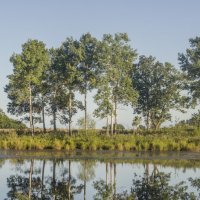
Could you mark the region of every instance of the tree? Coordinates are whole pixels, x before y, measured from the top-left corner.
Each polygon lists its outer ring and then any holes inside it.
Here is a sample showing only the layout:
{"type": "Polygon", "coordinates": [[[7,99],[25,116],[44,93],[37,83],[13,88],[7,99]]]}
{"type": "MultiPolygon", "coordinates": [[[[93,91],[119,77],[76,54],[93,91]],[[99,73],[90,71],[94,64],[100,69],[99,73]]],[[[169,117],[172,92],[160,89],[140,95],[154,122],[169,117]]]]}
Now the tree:
{"type": "Polygon", "coordinates": [[[112,115],[113,106],[110,100],[111,94],[111,93],[108,82],[106,78],[106,76],[103,80],[103,78],[98,81],[98,89],[97,93],[94,98],[94,100],[98,107],[96,108],[94,112],[94,116],[95,116],[102,119],[107,118],[106,126],[107,128],[106,134],[109,135],[109,116],[113,116],[112,115]]]}
{"type": "Polygon", "coordinates": [[[141,123],[141,117],[139,116],[135,116],[132,122],[133,129],[134,128],[134,126],[137,131],[138,127],[141,123]]]}
{"type": "Polygon", "coordinates": [[[197,111],[199,112],[192,114],[192,116],[188,121],[187,119],[186,123],[197,127],[200,128],[200,110],[197,111]]]}
{"type": "MultiPolygon", "coordinates": [[[[125,127],[121,124],[117,124],[116,126],[115,124],[116,130],[121,131],[125,130],[125,127]]],[[[108,125],[109,130],[111,130],[111,124],[108,125]]],[[[102,129],[107,129],[107,127],[105,126],[103,126],[102,129]]]]}
{"type": "MultiPolygon", "coordinates": [[[[131,75],[132,66],[133,62],[136,58],[137,54],[129,45],[129,39],[127,33],[118,33],[113,36],[109,34],[105,34],[102,41],[98,45],[97,55],[98,57],[98,68],[100,76],[99,78],[97,87],[98,91],[95,100],[99,107],[95,113],[98,117],[97,111],[98,112],[104,108],[101,117],[106,117],[106,115],[111,117],[111,135],[113,132],[113,124],[116,124],[117,124],[117,110],[118,104],[128,105],[129,104],[133,105],[136,101],[137,97],[137,93],[132,86],[131,75]],[[113,115],[114,117],[114,123],[113,122],[113,115]]],[[[114,126],[114,133],[116,129],[114,126]]]]}
{"type": "MultiPolygon", "coordinates": [[[[95,129],[96,123],[94,119],[89,115],[87,115],[86,117],[87,121],[86,119],[87,127],[87,129],[95,129]]],[[[85,117],[81,118],[79,118],[77,122],[77,125],[80,127],[78,128],[84,129],[85,127],[85,117]]]]}
{"type": "Polygon", "coordinates": [[[90,91],[95,87],[96,81],[96,76],[95,72],[96,64],[96,53],[97,39],[93,37],[92,37],[90,33],[87,33],[82,35],[79,41],[79,43],[81,50],[81,58],[79,66],[78,64],[79,73],[80,71],[81,80],[79,84],[79,89],[82,94],[84,94],[84,109],[85,113],[84,118],[84,123],[85,133],[87,133],[88,125],[89,123],[87,122],[88,118],[87,107],[87,95],[88,91],[90,91]]]}
{"type": "Polygon", "coordinates": [[[61,79],[60,64],[59,58],[60,54],[60,49],[55,49],[51,48],[49,51],[50,56],[50,60],[51,62],[48,68],[45,73],[45,79],[47,91],[46,95],[47,97],[47,105],[48,103],[47,111],[48,115],[51,115],[52,117],[51,123],[53,126],[54,131],[56,131],[57,127],[57,120],[59,117],[59,113],[60,113],[63,106],[61,105],[64,103],[66,103],[66,99],[64,99],[65,97],[66,89],[67,88],[63,87],[63,80],[61,79]]]}
{"type": "Polygon", "coordinates": [[[14,67],[13,74],[8,76],[9,82],[6,86],[5,90],[8,94],[8,98],[12,101],[8,105],[8,111],[12,114],[22,115],[23,114],[29,112],[30,127],[32,131],[32,135],[34,134],[33,123],[33,111],[34,113],[33,103],[38,92],[38,88],[42,81],[42,76],[45,70],[49,63],[49,55],[44,43],[37,40],[29,40],[22,45],[22,54],[13,54],[10,60],[14,67]]]}
{"type": "Polygon", "coordinates": [[[180,107],[183,106],[184,100],[180,93],[182,90],[182,77],[181,73],[177,70],[169,63],[161,63],[157,61],[154,57],[150,56],[151,57],[140,56],[138,65],[134,65],[133,74],[133,84],[134,88],[138,91],[139,95],[138,102],[135,111],[138,115],[142,113],[146,119],[146,123],[147,131],[151,127],[157,130],[163,122],[171,118],[170,109],[176,109],[180,110],[180,107]]]}
{"type": "Polygon", "coordinates": [[[61,83],[62,89],[62,93],[59,97],[59,107],[62,112],[61,121],[61,122],[66,123],[69,125],[69,135],[71,135],[71,130],[72,118],[75,113],[76,113],[78,108],[83,109],[82,104],[81,102],[75,99],[75,93],[78,89],[78,85],[80,82],[80,73],[77,67],[80,62],[81,58],[81,49],[78,41],[77,41],[72,38],[67,38],[66,40],[57,51],[58,51],[56,57],[56,69],[58,74],[59,80],[62,84],[61,83]]]}
{"type": "Polygon", "coordinates": [[[189,40],[190,44],[190,48],[186,49],[186,53],[185,54],[181,53],[178,54],[178,58],[180,66],[180,67],[185,74],[186,80],[185,85],[185,89],[189,92],[190,100],[192,100],[191,103],[195,104],[199,101],[200,97],[200,90],[199,86],[200,82],[200,37],[195,37],[197,38],[191,39],[189,40]]]}

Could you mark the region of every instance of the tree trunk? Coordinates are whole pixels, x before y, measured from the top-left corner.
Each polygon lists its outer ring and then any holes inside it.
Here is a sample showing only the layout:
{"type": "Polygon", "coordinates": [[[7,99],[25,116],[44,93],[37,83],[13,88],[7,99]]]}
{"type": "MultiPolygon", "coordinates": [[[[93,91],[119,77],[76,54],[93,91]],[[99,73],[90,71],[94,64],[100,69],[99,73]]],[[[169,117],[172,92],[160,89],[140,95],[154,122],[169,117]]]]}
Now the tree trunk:
{"type": "Polygon", "coordinates": [[[55,132],[57,130],[56,123],[56,112],[57,111],[53,110],[53,128],[55,132]]]}
{"type": "Polygon", "coordinates": [[[106,185],[108,185],[108,163],[106,161],[106,185]]]}
{"type": "Polygon", "coordinates": [[[72,111],[72,104],[71,100],[72,102],[71,97],[71,92],[70,90],[69,97],[69,136],[71,136],[71,125],[72,111]]]}
{"type": "Polygon", "coordinates": [[[56,114],[57,110],[56,107],[57,109],[56,105],[55,101],[56,102],[55,100],[57,92],[55,89],[54,94],[53,98],[54,96],[53,103],[53,108],[52,106],[53,110],[53,128],[55,132],[57,130],[56,121],[56,114]]]}
{"type": "Polygon", "coordinates": [[[55,192],[57,191],[55,191],[56,181],[56,162],[57,161],[53,160],[53,177],[52,181],[53,189],[53,196],[55,200],[56,198],[55,192]]]}
{"type": "Polygon", "coordinates": [[[116,200],[116,163],[114,163],[114,196],[116,200]]]}
{"type": "MultiPolygon", "coordinates": [[[[35,129],[34,122],[32,126],[33,134],[35,131],[35,129]]],[[[34,121],[34,117],[33,116],[32,121],[34,121]]]]}
{"type": "Polygon", "coordinates": [[[155,127],[155,129],[156,131],[160,129],[160,122],[158,122],[155,127]]]}
{"type": "Polygon", "coordinates": [[[46,129],[45,120],[45,112],[44,105],[42,105],[42,114],[43,128],[43,132],[46,133],[46,129]]]}
{"type": "Polygon", "coordinates": [[[154,179],[158,173],[159,172],[156,164],[152,165],[154,166],[153,172],[154,176],[154,179]]]}
{"type": "MultiPolygon", "coordinates": [[[[147,184],[149,180],[149,163],[146,164],[145,174],[147,179],[147,184]]],[[[144,166],[145,168],[145,165],[144,166]]]]}
{"type": "Polygon", "coordinates": [[[31,159],[30,169],[29,176],[29,200],[31,200],[32,186],[32,181],[33,167],[33,160],[31,159]]]}
{"type": "Polygon", "coordinates": [[[147,121],[146,125],[147,127],[147,131],[149,131],[150,127],[150,111],[148,111],[147,116],[147,121]]]}
{"type": "Polygon", "coordinates": [[[117,132],[117,103],[116,98],[115,96],[114,109],[114,134],[118,133],[117,132]]]}
{"type": "Polygon", "coordinates": [[[85,130],[85,134],[87,134],[87,122],[88,124],[87,119],[87,89],[85,88],[84,102],[85,106],[85,115],[84,120],[85,130]]]}
{"type": "Polygon", "coordinates": [[[69,159],[69,165],[68,169],[69,173],[68,182],[68,200],[72,199],[71,198],[71,162],[69,159]]]}
{"type": "Polygon", "coordinates": [[[33,118],[32,103],[32,92],[31,83],[29,86],[29,106],[30,110],[29,114],[30,122],[30,127],[32,135],[33,136],[34,135],[33,122],[33,118]]]}
{"type": "Polygon", "coordinates": [[[107,114],[107,118],[106,129],[106,134],[108,137],[109,133],[109,116],[107,114]]]}
{"type": "Polygon", "coordinates": [[[111,192],[113,196],[113,182],[112,171],[113,173],[112,166],[112,162],[110,162],[110,180],[111,192]]]}
{"type": "Polygon", "coordinates": [[[149,113],[147,113],[147,119],[146,123],[147,131],[149,130],[149,113]]]}
{"type": "Polygon", "coordinates": [[[43,196],[44,182],[44,178],[45,164],[45,160],[43,160],[43,164],[42,173],[41,183],[42,181],[41,186],[41,197],[43,200],[43,196]]]}
{"type": "Polygon", "coordinates": [[[86,180],[87,182],[86,177],[86,170],[87,168],[86,163],[86,159],[84,162],[84,200],[86,200],[86,180]]]}
{"type": "Polygon", "coordinates": [[[161,117],[156,121],[155,125],[155,129],[156,131],[159,130],[163,119],[163,117],[161,117]]]}
{"type": "Polygon", "coordinates": [[[87,91],[88,85],[87,74],[88,66],[84,64],[85,68],[86,72],[85,70],[84,79],[84,88],[85,86],[84,91],[85,89],[84,94],[85,92],[84,97],[84,101],[85,111],[84,122],[85,130],[85,134],[87,134],[87,127],[88,129],[87,124],[88,124],[87,120],[88,122],[87,115],[87,91]]]}
{"type": "Polygon", "coordinates": [[[111,135],[113,135],[113,111],[111,111],[111,135]]]}
{"type": "MultiPolygon", "coordinates": [[[[149,172],[149,163],[146,164],[145,174],[146,184],[149,185],[149,179],[150,181],[149,172]]],[[[146,192],[144,196],[144,199],[148,199],[149,197],[148,192],[146,192]]],[[[145,165],[144,166],[145,168],[145,165]]]]}

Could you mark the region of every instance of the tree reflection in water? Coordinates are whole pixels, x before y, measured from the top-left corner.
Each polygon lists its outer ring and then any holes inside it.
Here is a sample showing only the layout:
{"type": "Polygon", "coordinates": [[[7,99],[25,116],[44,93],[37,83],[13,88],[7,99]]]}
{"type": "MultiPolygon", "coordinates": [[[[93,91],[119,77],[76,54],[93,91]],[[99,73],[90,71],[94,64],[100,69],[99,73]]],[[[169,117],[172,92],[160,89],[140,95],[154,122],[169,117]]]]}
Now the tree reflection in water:
{"type": "MultiPolygon", "coordinates": [[[[38,195],[38,191],[40,191],[41,185],[41,181],[40,177],[32,177],[33,171],[34,160],[31,160],[30,163],[30,167],[29,172],[28,170],[29,175],[28,177],[24,175],[25,176],[15,175],[11,175],[7,180],[7,184],[9,189],[10,187],[10,190],[7,195],[10,199],[37,199],[38,195]]],[[[24,174],[28,173],[27,172],[25,169],[24,174]]]]}
{"type": "Polygon", "coordinates": [[[53,164],[53,172],[52,177],[46,177],[46,179],[44,175],[45,171],[45,161],[43,161],[42,173],[41,177],[36,174],[32,173],[34,172],[33,167],[34,169],[34,162],[32,159],[30,162],[29,177],[25,176],[26,172],[27,171],[24,171],[24,175],[13,175],[8,178],[7,179],[7,184],[9,189],[10,189],[8,193],[7,194],[7,199],[18,200],[29,200],[27,199],[36,200],[49,200],[54,199],[61,200],[72,200],[74,199],[74,195],[77,194],[81,193],[83,186],[82,184],[78,185],[76,184],[76,180],[71,174],[71,162],[69,159],[68,164],[68,168],[63,175],[62,179],[56,178],[56,162],[54,159],[53,164]]]}
{"type": "Polygon", "coordinates": [[[52,181],[50,182],[52,187],[50,187],[50,196],[54,197],[52,198],[54,199],[73,200],[75,194],[79,194],[82,192],[83,186],[82,184],[78,185],[75,183],[77,182],[75,178],[71,176],[71,160],[69,160],[68,163],[68,170],[64,172],[63,176],[61,180],[54,177],[52,181]]]}
{"type": "MultiPolygon", "coordinates": [[[[108,182],[103,180],[95,181],[93,185],[96,192],[93,198],[95,200],[135,200],[133,199],[142,200],[196,200],[200,199],[200,194],[194,194],[194,192],[188,192],[188,187],[185,182],[181,182],[175,185],[170,185],[170,174],[163,173],[158,171],[157,166],[155,165],[152,173],[150,174],[149,168],[149,164],[145,164],[145,171],[142,177],[135,174],[135,178],[134,178],[130,193],[127,191],[120,193],[113,192],[113,185],[111,181],[108,185],[108,182]]],[[[200,192],[200,179],[194,179],[190,178],[189,180],[192,186],[200,192]]]]}
{"type": "Polygon", "coordinates": [[[83,160],[85,161],[81,161],[80,163],[79,170],[78,178],[84,182],[84,200],[86,200],[86,194],[87,182],[91,180],[95,177],[95,167],[96,163],[93,161],[83,160]]]}
{"type": "MultiPolygon", "coordinates": [[[[88,184],[87,183],[95,178],[95,172],[96,162],[85,159],[79,162],[77,177],[83,184],[79,184],[76,179],[72,176],[72,167],[71,160],[65,161],[61,159],[56,159],[52,160],[47,164],[45,160],[42,160],[39,168],[36,162],[33,159],[28,162],[29,166],[24,169],[24,163],[22,163],[22,167],[19,168],[20,173],[17,175],[12,175],[7,179],[7,183],[9,191],[7,194],[7,199],[18,200],[26,200],[30,199],[35,200],[71,200],[75,199],[76,195],[81,193],[84,195],[78,198],[80,199],[87,199],[86,193],[88,184]],[[46,166],[51,165],[51,170],[46,166]]],[[[95,194],[92,194],[94,200],[132,200],[136,199],[141,200],[172,200],[170,199],[179,200],[195,200],[200,199],[199,191],[200,193],[200,179],[189,179],[189,184],[185,182],[181,182],[175,185],[170,184],[170,175],[159,171],[157,165],[153,164],[153,168],[148,165],[150,164],[143,164],[144,168],[144,173],[141,177],[135,174],[130,190],[119,193],[117,190],[116,185],[118,183],[117,176],[118,171],[117,164],[111,161],[107,161],[105,164],[105,176],[104,180],[94,181],[93,184],[95,194]],[[193,193],[189,191],[187,185],[192,188],[196,188],[197,192],[193,193]]]]}

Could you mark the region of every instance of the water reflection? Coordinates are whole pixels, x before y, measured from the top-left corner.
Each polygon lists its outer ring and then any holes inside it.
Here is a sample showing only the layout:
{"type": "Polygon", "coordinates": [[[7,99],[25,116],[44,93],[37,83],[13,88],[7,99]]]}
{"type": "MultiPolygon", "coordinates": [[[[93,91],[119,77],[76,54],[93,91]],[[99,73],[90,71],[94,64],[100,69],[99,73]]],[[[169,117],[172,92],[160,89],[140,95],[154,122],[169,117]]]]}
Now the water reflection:
{"type": "Polygon", "coordinates": [[[56,158],[54,159],[21,159],[1,160],[1,165],[0,172],[2,180],[0,183],[0,199],[16,199],[23,200],[27,199],[40,200],[49,200],[53,199],[64,200],[77,200],[81,199],[88,200],[92,199],[99,200],[109,200],[113,199],[117,200],[134,199],[167,199],[200,199],[200,179],[198,179],[198,174],[200,174],[200,168],[197,166],[194,170],[184,164],[184,168],[176,168],[177,162],[174,166],[166,167],[160,163],[154,162],[124,162],[119,159],[116,160],[108,159],[101,161],[94,159],[72,159],[56,158]],[[5,188],[4,177],[7,185],[6,189],[2,189],[5,188]]]}
{"type": "MultiPolygon", "coordinates": [[[[63,171],[60,175],[60,177],[56,177],[56,163],[54,160],[53,165],[53,177],[52,181],[50,178],[50,186],[51,186],[49,190],[50,192],[50,196],[52,196],[54,200],[55,199],[67,199],[69,200],[74,199],[74,195],[81,193],[83,186],[82,184],[78,184],[76,183],[77,181],[71,174],[71,160],[69,160],[68,163],[68,168],[69,169],[65,170],[65,166],[63,164],[63,171]]],[[[46,183],[47,185],[47,182],[46,183]]]]}
{"type": "Polygon", "coordinates": [[[200,199],[200,188],[200,179],[196,178],[196,179],[189,178],[190,183],[191,182],[190,186],[192,186],[196,189],[196,193],[194,192],[188,192],[188,187],[184,181],[179,182],[179,183],[174,185],[170,185],[170,181],[171,175],[170,173],[159,172],[157,166],[154,164],[152,173],[150,173],[149,168],[149,164],[146,164],[143,176],[139,176],[135,173],[131,188],[131,192],[128,192],[128,190],[124,190],[124,191],[120,193],[116,193],[116,184],[112,182],[108,183],[102,179],[94,182],[94,186],[96,193],[93,198],[96,200],[125,200],[137,199],[138,200],[172,200],[170,199],[179,200],[195,200],[200,199]],[[113,191],[113,186],[114,188],[114,194],[113,191]]]}
{"type": "Polygon", "coordinates": [[[127,190],[126,190],[120,193],[113,193],[112,185],[110,184],[107,185],[103,180],[98,181],[94,182],[94,187],[97,191],[93,198],[96,200],[100,200],[104,199],[106,200],[110,199],[123,200],[135,199],[142,200],[172,200],[170,199],[179,200],[177,199],[184,200],[192,200],[199,199],[200,195],[196,194],[193,192],[187,192],[187,187],[184,182],[180,182],[180,183],[174,186],[169,185],[170,174],[160,173],[148,178],[144,177],[142,177],[139,179],[133,180],[133,185],[129,194],[127,190]]]}
{"type": "Polygon", "coordinates": [[[43,160],[42,170],[35,170],[33,175],[34,161],[35,160],[31,160],[30,163],[29,175],[28,177],[26,176],[27,172],[26,168],[22,173],[24,172],[24,174],[22,175],[11,175],[11,176],[7,178],[7,183],[9,190],[7,194],[8,199],[67,199],[69,200],[74,199],[74,195],[77,194],[81,193],[83,186],[82,184],[76,184],[76,180],[71,174],[71,162],[69,159],[68,163],[68,167],[66,170],[63,165],[63,170],[60,174],[56,174],[56,169],[57,163],[58,165],[60,161],[53,160],[52,163],[52,176],[47,175],[46,177],[45,174],[45,160],[43,160]],[[36,172],[39,172],[42,171],[41,176],[36,172]]]}
{"type": "Polygon", "coordinates": [[[87,181],[92,180],[93,180],[93,179],[95,176],[95,167],[96,163],[91,161],[89,163],[88,160],[83,160],[85,161],[81,161],[80,164],[79,169],[78,178],[83,181],[84,189],[84,200],[86,200],[86,195],[87,181]]]}

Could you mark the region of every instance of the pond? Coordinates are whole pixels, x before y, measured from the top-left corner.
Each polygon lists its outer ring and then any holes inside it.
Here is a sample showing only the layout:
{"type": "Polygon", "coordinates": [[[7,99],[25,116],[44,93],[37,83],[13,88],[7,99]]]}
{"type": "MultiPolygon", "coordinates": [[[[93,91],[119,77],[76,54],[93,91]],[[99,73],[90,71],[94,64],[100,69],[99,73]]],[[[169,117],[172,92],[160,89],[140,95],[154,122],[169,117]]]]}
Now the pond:
{"type": "Polygon", "coordinates": [[[71,199],[80,200],[87,199],[87,200],[98,199],[172,199],[176,197],[176,199],[200,199],[199,193],[200,185],[200,157],[199,153],[188,153],[184,152],[174,153],[170,152],[164,153],[111,152],[73,152],[51,151],[1,151],[0,156],[0,199],[71,199]]]}

